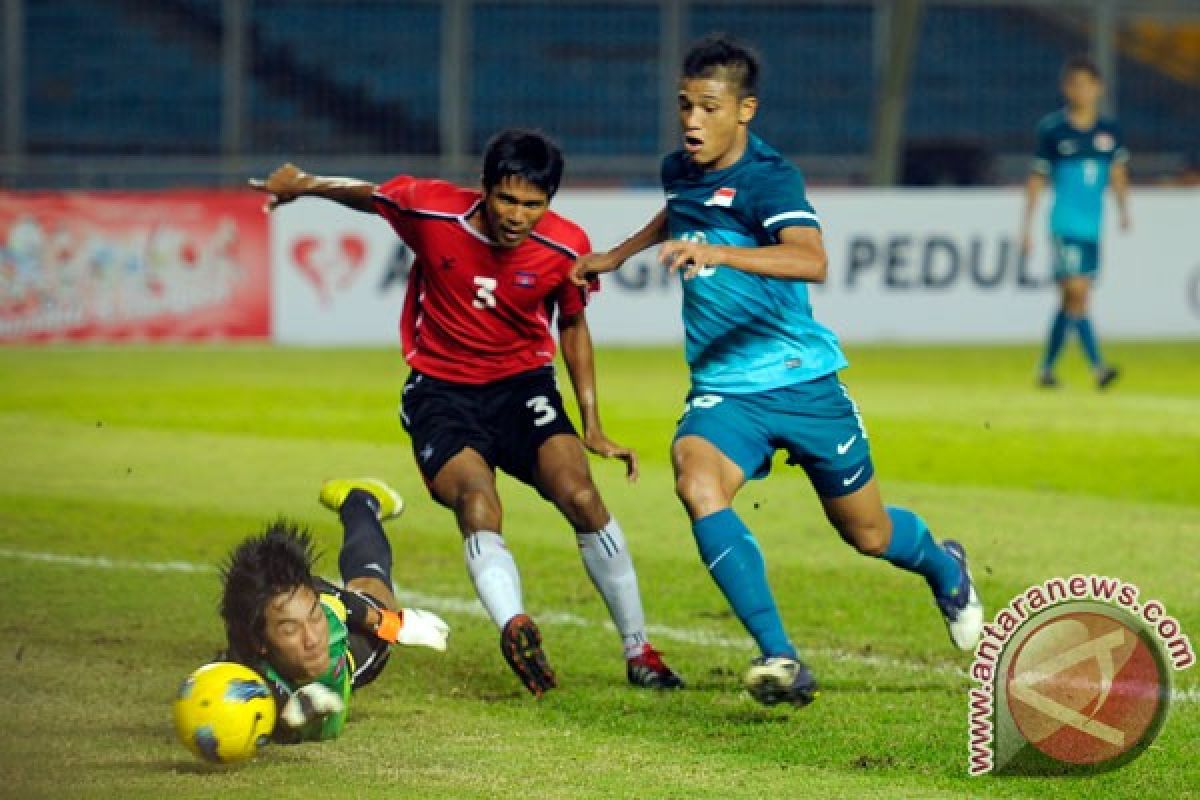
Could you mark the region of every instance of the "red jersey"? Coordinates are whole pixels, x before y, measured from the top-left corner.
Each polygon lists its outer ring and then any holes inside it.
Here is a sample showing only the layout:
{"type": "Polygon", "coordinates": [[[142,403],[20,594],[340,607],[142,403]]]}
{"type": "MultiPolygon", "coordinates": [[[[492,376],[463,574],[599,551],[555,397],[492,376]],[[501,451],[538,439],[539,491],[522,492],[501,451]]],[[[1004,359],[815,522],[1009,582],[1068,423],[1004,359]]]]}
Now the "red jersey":
{"type": "Polygon", "coordinates": [[[466,221],[482,202],[482,193],[443,182],[399,176],[380,186],[374,196],[375,208],[415,253],[400,322],[401,340],[405,359],[412,368],[442,380],[475,385],[489,383],[551,363],[557,349],[550,327],[555,310],[564,317],[580,314],[587,303],[587,293],[568,279],[574,260],[590,251],[589,239],[580,227],[548,210],[525,242],[512,249],[495,246],[466,221]]]}

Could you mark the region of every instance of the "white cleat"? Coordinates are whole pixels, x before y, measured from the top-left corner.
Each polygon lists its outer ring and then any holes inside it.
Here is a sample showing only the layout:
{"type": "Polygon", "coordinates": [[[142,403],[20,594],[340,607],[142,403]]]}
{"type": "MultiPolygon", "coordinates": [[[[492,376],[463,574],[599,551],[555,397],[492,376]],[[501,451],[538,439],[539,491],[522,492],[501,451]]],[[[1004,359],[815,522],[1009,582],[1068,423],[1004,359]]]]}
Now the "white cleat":
{"type": "Polygon", "coordinates": [[[744,686],[754,699],[765,706],[771,706],[784,702],[803,708],[819,695],[818,685],[809,667],[801,660],[783,656],[755,659],[743,678],[744,686]]]}
{"type": "Polygon", "coordinates": [[[935,596],[936,603],[943,616],[952,642],[960,650],[973,651],[980,638],[984,622],[984,610],[967,565],[965,551],[961,544],[953,540],[948,540],[943,543],[943,549],[960,565],[964,579],[964,585],[952,596],[935,596]]]}

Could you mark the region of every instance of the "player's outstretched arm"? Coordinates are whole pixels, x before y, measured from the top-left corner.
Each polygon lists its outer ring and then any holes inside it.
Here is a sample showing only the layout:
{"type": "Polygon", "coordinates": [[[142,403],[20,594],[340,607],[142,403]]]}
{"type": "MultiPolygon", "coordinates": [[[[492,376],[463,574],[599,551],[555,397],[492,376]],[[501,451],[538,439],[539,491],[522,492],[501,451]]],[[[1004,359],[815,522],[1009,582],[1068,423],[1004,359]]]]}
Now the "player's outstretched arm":
{"type": "Polygon", "coordinates": [[[340,587],[323,579],[317,579],[317,586],[321,594],[331,595],[341,603],[346,613],[345,623],[352,632],[373,635],[391,644],[423,646],[443,652],[446,648],[450,627],[436,614],[425,610],[400,607],[388,585],[373,577],[353,578],[346,587],[340,587]],[[368,602],[363,592],[369,593],[377,602],[368,602]],[[381,603],[386,607],[380,608],[377,603],[381,603]]]}
{"type": "Polygon", "coordinates": [[[559,323],[560,343],[563,356],[577,401],[583,426],[583,443],[590,452],[608,458],[616,458],[625,462],[627,478],[632,482],[639,478],[637,454],[631,449],[618,444],[607,437],[603,430],[599,415],[596,388],[593,345],[585,314],[581,312],[571,317],[560,317],[559,323]]]}
{"type": "Polygon", "coordinates": [[[1025,188],[1025,199],[1020,228],[1020,244],[1022,253],[1028,254],[1032,248],[1031,230],[1033,217],[1037,206],[1040,195],[1046,184],[1046,178],[1041,172],[1032,172],[1027,180],[1025,188]]]}
{"type": "Polygon", "coordinates": [[[648,248],[661,243],[667,239],[667,213],[664,207],[644,227],[605,253],[590,253],[579,258],[575,263],[570,278],[577,286],[586,286],[593,279],[600,274],[617,270],[630,258],[648,248]]]}
{"type": "Polygon", "coordinates": [[[779,244],[756,247],[741,247],[677,240],[666,243],[660,253],[660,262],[672,270],[683,270],[685,279],[691,279],[704,268],[721,265],[749,273],[778,278],[817,283],[823,283],[827,275],[828,261],[820,230],[814,227],[802,226],[789,226],[779,231],[779,244]]]}
{"type": "Polygon", "coordinates": [[[1110,173],[1110,182],[1117,204],[1119,226],[1122,231],[1129,231],[1132,225],[1128,206],[1129,188],[1129,180],[1128,169],[1125,163],[1119,162],[1112,165],[1110,173]]]}
{"type": "Polygon", "coordinates": [[[377,188],[376,184],[352,178],[319,176],[307,173],[291,163],[285,163],[274,171],[264,180],[249,180],[249,186],[270,196],[264,208],[267,212],[303,196],[310,196],[328,199],[358,211],[375,213],[372,197],[377,188]]]}

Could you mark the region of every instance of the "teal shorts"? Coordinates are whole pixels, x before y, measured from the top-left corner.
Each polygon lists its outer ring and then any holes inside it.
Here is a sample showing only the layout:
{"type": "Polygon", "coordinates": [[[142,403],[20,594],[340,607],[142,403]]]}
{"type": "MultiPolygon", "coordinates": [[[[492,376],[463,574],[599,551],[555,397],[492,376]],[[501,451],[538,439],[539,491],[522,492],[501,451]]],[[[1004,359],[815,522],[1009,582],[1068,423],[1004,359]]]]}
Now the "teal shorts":
{"type": "Polygon", "coordinates": [[[1054,236],[1052,242],[1054,253],[1054,279],[1059,281],[1078,276],[1095,278],[1099,268],[1099,242],[1070,237],[1054,236]]]}
{"type": "Polygon", "coordinates": [[[784,449],[788,454],[788,464],[803,467],[819,497],[833,498],[850,494],[865,485],[874,474],[866,431],[857,407],[834,373],[815,380],[750,394],[720,394],[693,389],[688,396],[685,411],[678,423],[675,439],[693,435],[709,441],[740,468],[747,479],[761,479],[770,473],[774,452],[784,449]]]}

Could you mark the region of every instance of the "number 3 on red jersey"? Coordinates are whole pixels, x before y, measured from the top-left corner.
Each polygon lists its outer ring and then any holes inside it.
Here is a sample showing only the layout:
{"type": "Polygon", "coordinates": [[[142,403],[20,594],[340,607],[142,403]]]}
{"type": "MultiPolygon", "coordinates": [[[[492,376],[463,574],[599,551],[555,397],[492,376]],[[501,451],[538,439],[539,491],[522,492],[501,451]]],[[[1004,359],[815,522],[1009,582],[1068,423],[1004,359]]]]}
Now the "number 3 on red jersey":
{"type": "Polygon", "coordinates": [[[478,287],[476,291],[476,298],[473,302],[473,306],[478,309],[491,308],[495,308],[497,304],[496,298],[494,293],[499,282],[494,278],[479,276],[475,276],[473,280],[475,285],[478,287]]]}

